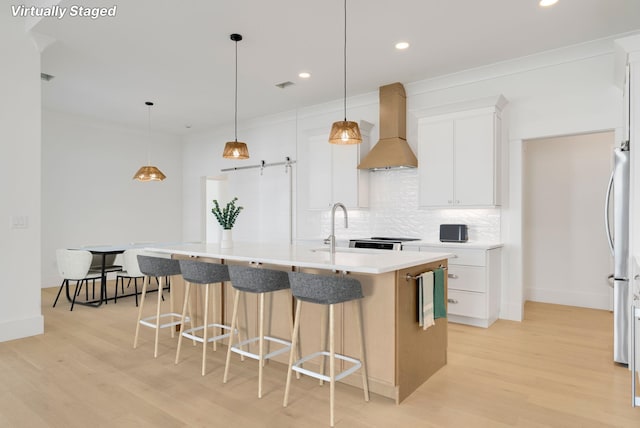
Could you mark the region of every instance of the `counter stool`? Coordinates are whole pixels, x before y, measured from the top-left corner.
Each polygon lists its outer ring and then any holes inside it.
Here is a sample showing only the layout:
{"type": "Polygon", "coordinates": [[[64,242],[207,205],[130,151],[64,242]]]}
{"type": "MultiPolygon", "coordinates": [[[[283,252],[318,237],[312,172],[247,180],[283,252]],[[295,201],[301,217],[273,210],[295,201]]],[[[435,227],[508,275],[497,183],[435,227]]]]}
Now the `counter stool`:
{"type": "Polygon", "coordinates": [[[224,281],[229,281],[228,266],[221,264],[197,261],[193,260],[180,260],[180,269],[185,282],[185,298],[182,313],[182,319],[180,333],[176,355],[175,364],[178,364],[183,336],[198,342],[203,343],[202,360],[202,376],[205,376],[206,366],[207,343],[213,342],[214,351],[216,349],[216,341],[230,337],[231,333],[231,327],[215,322],[217,316],[215,300],[213,302],[213,323],[208,323],[210,291],[210,284],[220,283],[221,286],[224,281]],[[205,285],[204,311],[203,318],[203,326],[193,327],[184,331],[187,306],[191,304],[190,299],[191,284],[200,285],[205,285]],[[208,337],[208,330],[217,328],[230,332],[208,337]],[[199,336],[194,333],[203,330],[202,336],[199,336]]]}
{"type": "MultiPolygon", "coordinates": [[[[290,288],[287,272],[260,268],[229,265],[229,274],[233,288],[235,289],[231,328],[233,332],[237,329],[238,307],[240,292],[259,294],[259,329],[257,337],[249,338],[233,346],[233,335],[230,339],[227,353],[223,383],[227,383],[231,352],[235,352],[243,356],[258,360],[259,372],[258,399],[262,397],[263,366],[265,361],[288,351],[291,345],[290,341],[264,335],[264,303],[266,293],[290,288]],[[284,346],[265,355],[265,341],[277,343],[284,346]],[[258,355],[241,348],[245,346],[255,342],[259,343],[258,355]]],[[[293,320],[291,311],[287,311],[289,315],[291,329],[293,329],[293,320]]]]}
{"type": "MultiPolygon", "coordinates": [[[[154,358],[158,356],[158,348],[159,330],[162,328],[170,328],[172,339],[174,336],[174,330],[172,327],[181,323],[181,314],[174,313],[173,294],[173,287],[169,285],[170,312],[161,314],[161,310],[163,290],[163,284],[166,277],[181,274],[179,261],[167,258],[141,255],[137,255],[140,271],[145,275],[143,285],[139,308],[133,347],[137,349],[140,325],[155,329],[155,335],[154,358]],[[142,315],[148,286],[151,277],[158,277],[158,297],[157,302],[156,315],[142,319],[142,315]],[[160,318],[178,319],[178,320],[160,324],[160,318]]],[[[191,317],[187,317],[184,321],[191,321],[191,317]]]]}
{"type": "MultiPolygon", "coordinates": [[[[294,353],[290,352],[289,367],[287,376],[283,406],[287,407],[292,371],[301,373],[330,383],[330,427],[334,426],[335,381],[339,380],[353,373],[360,368],[362,373],[363,388],[365,401],[369,401],[368,383],[365,362],[364,342],[362,328],[361,299],[363,298],[362,287],[358,280],[344,276],[311,274],[290,271],[289,276],[292,294],[297,300],[294,328],[292,338],[292,350],[296,348],[300,322],[302,302],[306,302],[329,306],[329,352],[324,350],[310,354],[294,361],[294,353]],[[340,354],[335,354],[334,333],[334,305],[354,300],[356,312],[356,320],[360,344],[360,360],[340,354]],[[302,367],[302,363],[322,355],[321,372],[315,372],[302,367]],[[351,363],[351,366],[336,375],[335,358],[351,363]],[[324,374],[324,356],[329,356],[329,377],[324,374]]],[[[323,347],[327,341],[323,337],[323,347]]]]}

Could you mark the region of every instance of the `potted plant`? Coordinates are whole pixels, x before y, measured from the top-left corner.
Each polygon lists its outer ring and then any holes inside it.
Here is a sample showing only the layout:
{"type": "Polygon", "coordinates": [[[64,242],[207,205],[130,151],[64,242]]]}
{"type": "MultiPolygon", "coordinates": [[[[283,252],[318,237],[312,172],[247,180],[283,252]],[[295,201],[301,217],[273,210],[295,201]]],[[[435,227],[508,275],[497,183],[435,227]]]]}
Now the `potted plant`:
{"type": "Polygon", "coordinates": [[[243,208],[242,206],[236,206],[237,197],[234,197],[231,201],[227,203],[224,209],[221,209],[218,200],[213,200],[214,206],[211,211],[223,229],[222,233],[221,248],[232,248],[233,245],[231,231],[239,214],[243,208]]]}

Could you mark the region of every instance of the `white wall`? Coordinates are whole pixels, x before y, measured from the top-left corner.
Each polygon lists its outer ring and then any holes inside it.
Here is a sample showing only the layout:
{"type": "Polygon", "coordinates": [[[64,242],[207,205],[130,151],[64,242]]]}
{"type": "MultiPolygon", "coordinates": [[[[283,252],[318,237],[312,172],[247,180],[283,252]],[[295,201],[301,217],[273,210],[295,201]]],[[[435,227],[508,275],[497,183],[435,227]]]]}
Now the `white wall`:
{"type": "Polygon", "coordinates": [[[0,266],[3,276],[0,286],[0,341],[41,334],[44,328],[40,302],[40,243],[41,229],[40,198],[41,193],[40,174],[40,56],[36,46],[24,30],[24,20],[11,17],[8,6],[0,14],[0,49],[3,65],[0,69],[0,193],[2,197],[0,204],[0,266]],[[12,216],[26,216],[28,228],[15,229],[10,227],[12,216]]]}
{"type": "Polygon", "coordinates": [[[612,261],[603,224],[603,207],[610,172],[614,141],[614,132],[606,132],[545,139],[530,140],[525,143],[524,164],[525,177],[524,184],[524,273],[525,295],[528,300],[601,309],[612,309],[611,294],[606,279],[612,271],[612,261]]]}
{"type": "Polygon", "coordinates": [[[85,245],[122,244],[133,242],[177,242],[182,240],[182,150],[179,137],[151,132],[151,163],[159,168],[167,177],[164,181],[144,183],[131,179],[138,168],[146,164],[149,147],[148,129],[129,129],[87,118],[51,111],[43,111],[42,174],[42,228],[42,287],[58,286],[61,280],[57,272],[55,254],[56,248],[71,248],[85,245]]]}

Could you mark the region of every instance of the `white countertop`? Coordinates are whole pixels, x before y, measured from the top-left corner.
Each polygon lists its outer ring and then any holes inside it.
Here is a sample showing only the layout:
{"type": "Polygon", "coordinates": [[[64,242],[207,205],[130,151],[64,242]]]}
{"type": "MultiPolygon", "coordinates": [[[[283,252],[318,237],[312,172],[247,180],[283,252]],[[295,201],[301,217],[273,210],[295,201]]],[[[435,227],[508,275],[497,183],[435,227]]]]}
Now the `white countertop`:
{"type": "Polygon", "coordinates": [[[346,248],[338,247],[332,259],[327,247],[312,247],[308,246],[268,243],[234,242],[234,247],[230,249],[221,249],[219,244],[193,243],[174,244],[158,246],[149,245],[146,250],[153,252],[215,258],[236,261],[256,262],[280,265],[374,274],[384,273],[445,259],[454,255],[446,252],[409,252],[382,250],[346,248]]]}
{"type": "Polygon", "coordinates": [[[489,250],[491,249],[503,247],[503,243],[494,243],[472,242],[466,242],[462,243],[452,242],[428,241],[412,241],[403,243],[403,247],[411,247],[424,246],[445,248],[449,248],[462,249],[460,248],[479,249],[489,250]]]}

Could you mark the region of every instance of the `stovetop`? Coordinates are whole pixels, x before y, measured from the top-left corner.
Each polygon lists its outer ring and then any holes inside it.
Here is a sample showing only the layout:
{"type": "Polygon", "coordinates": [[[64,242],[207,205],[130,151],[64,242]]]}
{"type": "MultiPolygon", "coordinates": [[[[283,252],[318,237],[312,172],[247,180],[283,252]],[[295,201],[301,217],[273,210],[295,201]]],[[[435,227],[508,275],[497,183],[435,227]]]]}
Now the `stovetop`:
{"type": "Polygon", "coordinates": [[[398,237],[400,238],[394,237],[371,237],[370,240],[383,241],[401,242],[416,241],[420,239],[421,238],[414,238],[398,237]]]}

